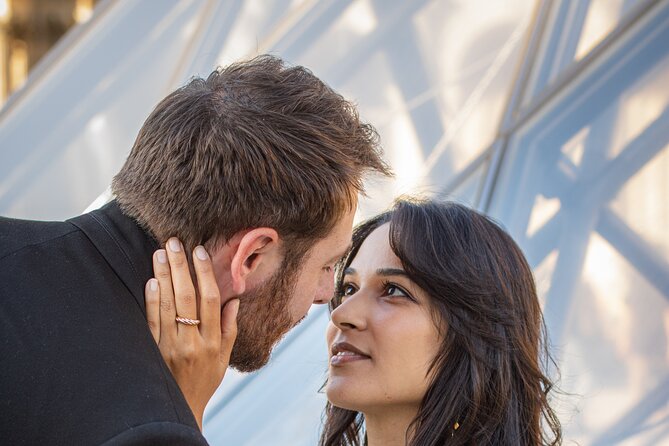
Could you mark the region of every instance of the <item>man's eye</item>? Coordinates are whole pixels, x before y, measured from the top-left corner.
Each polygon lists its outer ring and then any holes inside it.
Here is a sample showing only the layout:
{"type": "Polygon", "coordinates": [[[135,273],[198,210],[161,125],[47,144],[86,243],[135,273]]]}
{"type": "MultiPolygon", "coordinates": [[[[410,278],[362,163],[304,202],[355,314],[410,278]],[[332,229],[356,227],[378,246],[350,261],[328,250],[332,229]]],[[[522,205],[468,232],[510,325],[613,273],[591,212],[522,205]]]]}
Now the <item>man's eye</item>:
{"type": "Polygon", "coordinates": [[[325,266],[324,268],[323,266],[323,271],[327,273],[330,273],[331,272],[333,267],[331,266],[325,266]]]}

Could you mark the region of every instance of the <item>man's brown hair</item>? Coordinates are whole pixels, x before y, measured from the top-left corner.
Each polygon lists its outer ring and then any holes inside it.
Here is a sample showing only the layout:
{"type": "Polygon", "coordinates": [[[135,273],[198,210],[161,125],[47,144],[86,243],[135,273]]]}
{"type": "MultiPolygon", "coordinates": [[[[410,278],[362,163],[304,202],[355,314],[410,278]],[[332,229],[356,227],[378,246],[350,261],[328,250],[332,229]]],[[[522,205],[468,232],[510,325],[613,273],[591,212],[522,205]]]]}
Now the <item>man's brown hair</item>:
{"type": "Polygon", "coordinates": [[[161,242],[175,234],[190,248],[209,241],[225,241],[240,230],[263,226],[275,228],[282,237],[294,240],[314,240],[327,235],[339,217],[355,206],[357,193],[363,192],[362,176],[371,170],[389,176],[390,170],[381,158],[377,134],[373,127],[361,122],[355,107],[303,67],[287,65],[277,57],[265,55],[213,71],[207,79],[195,78],[163,99],[146,120],[123,167],[113,180],[112,190],[124,212],[137,220],[161,242]]]}

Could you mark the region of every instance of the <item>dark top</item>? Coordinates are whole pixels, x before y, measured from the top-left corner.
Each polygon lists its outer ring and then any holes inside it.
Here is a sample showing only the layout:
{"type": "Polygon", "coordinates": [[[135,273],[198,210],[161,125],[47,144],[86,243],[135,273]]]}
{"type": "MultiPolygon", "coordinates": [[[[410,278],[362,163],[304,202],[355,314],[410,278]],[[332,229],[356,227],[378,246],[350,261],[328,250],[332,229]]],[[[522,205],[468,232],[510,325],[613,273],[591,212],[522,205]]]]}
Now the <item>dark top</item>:
{"type": "Polygon", "coordinates": [[[0,443],[15,445],[140,445],[163,444],[206,445],[187,403],[163,360],[147,326],[145,317],[144,284],[152,275],[151,257],[158,244],[130,218],[124,215],[114,201],[101,209],[64,222],[41,222],[0,218],[0,443]]]}

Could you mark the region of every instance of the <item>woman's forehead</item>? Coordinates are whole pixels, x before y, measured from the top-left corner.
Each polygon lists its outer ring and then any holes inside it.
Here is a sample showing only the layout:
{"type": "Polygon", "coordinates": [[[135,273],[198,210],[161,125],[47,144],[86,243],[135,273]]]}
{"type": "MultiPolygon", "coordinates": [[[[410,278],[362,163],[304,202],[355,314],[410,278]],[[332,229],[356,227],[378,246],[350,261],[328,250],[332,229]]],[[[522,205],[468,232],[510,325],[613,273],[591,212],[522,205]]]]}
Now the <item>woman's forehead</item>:
{"type": "Polygon", "coordinates": [[[390,224],[386,223],[373,230],[362,244],[356,255],[351,262],[350,267],[359,272],[372,270],[376,270],[380,268],[402,268],[400,259],[394,253],[390,248],[389,233],[390,224]]]}

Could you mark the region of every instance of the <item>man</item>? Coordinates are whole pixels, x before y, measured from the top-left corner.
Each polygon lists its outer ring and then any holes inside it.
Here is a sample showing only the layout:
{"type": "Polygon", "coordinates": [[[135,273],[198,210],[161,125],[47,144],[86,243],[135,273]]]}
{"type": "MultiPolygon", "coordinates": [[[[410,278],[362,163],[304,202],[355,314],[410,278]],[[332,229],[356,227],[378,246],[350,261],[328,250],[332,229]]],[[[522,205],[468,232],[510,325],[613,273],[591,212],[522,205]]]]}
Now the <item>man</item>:
{"type": "MultiPolygon", "coordinates": [[[[239,296],[238,334],[230,364],[245,372],[264,366],[276,341],[303,317],[312,303],[328,303],[333,291],[333,266],[349,246],[353,215],[364,174],[373,171],[386,175],[390,172],[380,157],[375,130],[360,122],[354,107],[302,67],[286,67],[279,58],[263,56],[213,72],[206,80],[195,79],[166,97],[146,119],[126,162],[111,184],[116,199],[101,209],[64,222],[36,222],[0,218],[0,409],[0,437],[5,444],[205,444],[194,418],[152,338],[145,319],[144,285],[152,275],[152,253],[174,235],[182,242],[170,239],[167,250],[189,252],[198,244],[207,247],[223,299],[239,296]]],[[[178,314],[174,313],[184,324],[198,315],[178,314]]]]}

